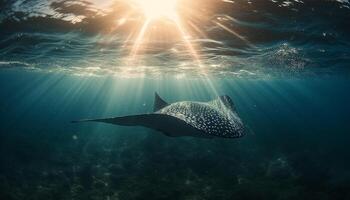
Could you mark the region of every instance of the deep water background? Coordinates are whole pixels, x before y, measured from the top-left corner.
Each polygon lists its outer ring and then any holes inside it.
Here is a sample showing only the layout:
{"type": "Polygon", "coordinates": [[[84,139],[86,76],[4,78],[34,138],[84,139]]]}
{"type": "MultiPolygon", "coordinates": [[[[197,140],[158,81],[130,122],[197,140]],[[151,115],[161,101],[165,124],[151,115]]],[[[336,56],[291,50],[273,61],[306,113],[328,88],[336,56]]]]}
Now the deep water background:
{"type": "Polygon", "coordinates": [[[123,127],[92,123],[88,124],[70,124],[71,120],[87,118],[139,113],[152,111],[154,91],[158,91],[162,97],[170,102],[186,99],[206,101],[214,98],[215,94],[211,93],[207,82],[202,79],[182,80],[167,78],[159,80],[149,79],[117,79],[113,77],[95,78],[78,77],[69,75],[10,71],[1,72],[0,128],[1,140],[0,195],[5,199],[163,199],[343,199],[349,198],[350,168],[348,143],[350,127],[348,116],[350,109],[349,80],[336,78],[292,79],[252,80],[246,79],[212,79],[211,85],[215,87],[220,94],[228,94],[233,98],[242,119],[251,131],[248,135],[240,139],[219,139],[173,138],[164,136],[158,132],[139,127],[123,127]]]}
{"type": "Polygon", "coordinates": [[[168,38],[164,41],[151,37],[136,59],[142,61],[133,66],[125,62],[130,55],[131,42],[124,41],[138,25],[143,24],[139,13],[133,13],[136,17],[121,27],[115,26],[129,8],[120,1],[4,0],[0,2],[0,199],[8,200],[29,199],[37,200],[58,199],[128,200],[139,199],[246,199],[287,200],[292,199],[339,200],[350,199],[350,116],[350,54],[350,8],[348,0],[293,1],[271,0],[252,1],[242,0],[229,1],[209,0],[180,1],[183,16],[189,24],[184,24],[191,37],[188,41],[194,45],[202,64],[201,68],[187,50],[183,41],[175,39],[173,27],[166,27],[168,38]],[[186,100],[208,101],[225,94],[233,99],[239,115],[247,127],[248,133],[245,137],[237,139],[170,138],[155,131],[140,127],[124,127],[95,123],[71,124],[71,120],[116,116],[152,112],[154,91],[169,102],[186,100]]]}

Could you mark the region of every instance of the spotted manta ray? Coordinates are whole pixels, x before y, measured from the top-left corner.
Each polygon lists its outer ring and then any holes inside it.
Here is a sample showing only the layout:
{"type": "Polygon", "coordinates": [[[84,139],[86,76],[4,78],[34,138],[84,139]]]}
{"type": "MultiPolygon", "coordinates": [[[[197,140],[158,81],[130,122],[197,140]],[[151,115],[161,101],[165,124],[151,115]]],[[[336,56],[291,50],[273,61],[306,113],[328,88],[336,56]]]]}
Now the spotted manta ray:
{"type": "Polygon", "coordinates": [[[229,138],[238,138],[244,136],[244,126],[235,109],[233,102],[228,95],[220,96],[216,99],[208,102],[182,101],[169,104],[165,101],[155,92],[154,109],[154,113],[134,115],[110,118],[73,121],[74,123],[81,122],[100,122],[125,126],[142,126],[156,130],[161,132],[168,136],[175,137],[184,136],[188,136],[208,138],[218,137],[229,138]]]}

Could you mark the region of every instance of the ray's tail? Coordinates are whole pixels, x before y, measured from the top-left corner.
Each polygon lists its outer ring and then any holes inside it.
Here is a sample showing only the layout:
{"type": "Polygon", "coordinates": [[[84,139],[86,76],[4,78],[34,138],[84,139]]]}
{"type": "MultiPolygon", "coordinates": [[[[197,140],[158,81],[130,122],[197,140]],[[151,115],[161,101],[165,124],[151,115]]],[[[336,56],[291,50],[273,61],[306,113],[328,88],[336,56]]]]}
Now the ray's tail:
{"type": "Polygon", "coordinates": [[[75,123],[92,122],[99,122],[113,124],[118,125],[129,126],[142,125],[146,125],[152,123],[157,115],[155,114],[145,114],[141,115],[135,115],[119,117],[110,118],[94,119],[89,119],[77,120],[71,121],[71,123],[75,123]]]}

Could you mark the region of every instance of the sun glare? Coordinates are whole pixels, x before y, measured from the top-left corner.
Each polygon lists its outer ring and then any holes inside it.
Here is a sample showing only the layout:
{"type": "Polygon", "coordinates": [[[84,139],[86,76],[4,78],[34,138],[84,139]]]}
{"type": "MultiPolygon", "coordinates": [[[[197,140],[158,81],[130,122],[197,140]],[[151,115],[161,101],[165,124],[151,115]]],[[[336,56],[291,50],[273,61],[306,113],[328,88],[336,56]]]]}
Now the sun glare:
{"type": "Polygon", "coordinates": [[[165,18],[175,20],[176,18],[176,8],[177,0],[134,0],[140,7],[141,8],[148,19],[154,19],[165,18]]]}
{"type": "MultiPolygon", "coordinates": [[[[197,33],[192,28],[199,31],[199,27],[191,22],[189,21],[199,18],[204,18],[198,10],[192,8],[182,2],[180,7],[180,0],[124,0],[131,5],[132,11],[129,13],[131,17],[136,13],[134,16],[139,16],[143,15],[144,19],[139,17],[133,18],[140,20],[141,23],[136,23],[135,29],[126,40],[131,42],[131,48],[129,56],[125,60],[126,65],[131,66],[141,66],[145,63],[142,56],[147,50],[152,49],[152,45],[158,45],[162,49],[162,44],[166,44],[167,47],[169,41],[176,41],[175,46],[181,50],[186,57],[190,58],[192,63],[197,66],[200,74],[207,74],[205,67],[201,62],[202,57],[198,51],[196,42],[194,42],[197,33]],[[191,12],[191,18],[187,15],[183,15],[184,11],[188,12],[189,9],[191,12]],[[172,38],[169,39],[170,34],[172,38]]],[[[128,22],[128,16],[125,16],[117,22],[119,27],[128,22]]]]}
{"type": "MultiPolygon", "coordinates": [[[[178,0],[132,0],[141,10],[144,14],[146,19],[139,31],[135,40],[131,53],[131,61],[137,61],[136,56],[140,50],[141,50],[146,46],[142,45],[147,41],[146,34],[153,30],[150,28],[155,24],[160,25],[162,23],[158,23],[160,19],[171,20],[175,31],[178,32],[187,49],[195,60],[198,61],[199,59],[198,55],[195,49],[191,43],[188,38],[189,35],[186,30],[181,21],[181,17],[178,13],[177,6],[178,0]],[[157,21],[154,24],[153,21],[157,21]]],[[[162,32],[157,32],[158,36],[161,37],[162,32]]]]}

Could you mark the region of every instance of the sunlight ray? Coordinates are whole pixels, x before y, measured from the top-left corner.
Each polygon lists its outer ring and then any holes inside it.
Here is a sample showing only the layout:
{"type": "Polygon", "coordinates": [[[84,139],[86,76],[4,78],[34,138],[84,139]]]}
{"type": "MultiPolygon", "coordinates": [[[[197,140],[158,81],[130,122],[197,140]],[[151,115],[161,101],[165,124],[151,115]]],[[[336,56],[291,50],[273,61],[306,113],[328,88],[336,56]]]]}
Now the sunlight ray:
{"type": "Polygon", "coordinates": [[[243,36],[238,33],[235,31],[229,28],[223,24],[219,22],[213,20],[212,22],[220,27],[226,31],[230,33],[238,38],[248,45],[248,46],[252,48],[256,48],[257,47],[253,44],[243,36]]]}

